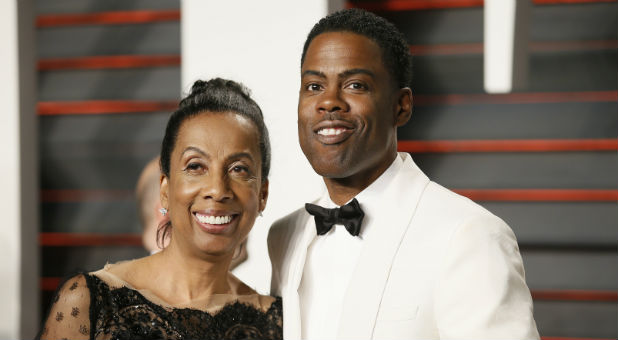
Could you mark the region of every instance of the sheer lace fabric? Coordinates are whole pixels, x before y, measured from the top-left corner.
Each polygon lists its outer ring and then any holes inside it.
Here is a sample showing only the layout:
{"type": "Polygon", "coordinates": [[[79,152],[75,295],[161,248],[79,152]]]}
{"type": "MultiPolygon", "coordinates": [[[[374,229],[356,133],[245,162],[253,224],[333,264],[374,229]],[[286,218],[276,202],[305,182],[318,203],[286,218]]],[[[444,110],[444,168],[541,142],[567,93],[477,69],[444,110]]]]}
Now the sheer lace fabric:
{"type": "Polygon", "coordinates": [[[220,295],[206,301],[202,308],[173,308],[162,303],[154,303],[154,297],[146,298],[146,292],[139,291],[125,285],[117,286],[111,285],[94,274],[80,274],[69,279],[58,292],[39,338],[46,339],[226,339],[282,339],[282,305],[280,297],[275,299],[258,295],[239,296],[231,300],[220,295]]]}

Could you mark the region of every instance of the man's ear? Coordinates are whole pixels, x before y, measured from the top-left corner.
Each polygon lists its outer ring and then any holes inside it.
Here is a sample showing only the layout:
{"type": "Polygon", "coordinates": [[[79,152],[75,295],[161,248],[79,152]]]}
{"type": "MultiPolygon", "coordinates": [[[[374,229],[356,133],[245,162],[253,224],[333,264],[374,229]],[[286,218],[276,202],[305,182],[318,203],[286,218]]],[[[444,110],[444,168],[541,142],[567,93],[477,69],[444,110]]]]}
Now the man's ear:
{"type": "Polygon", "coordinates": [[[397,104],[397,115],[395,121],[397,127],[400,127],[406,124],[409,120],[411,116],[413,107],[413,99],[412,92],[409,87],[399,89],[398,93],[397,104]]]}
{"type": "Polygon", "coordinates": [[[264,183],[262,183],[259,195],[259,212],[261,212],[266,208],[267,198],[268,200],[269,186],[269,181],[265,179],[264,183]]]}
{"type": "Polygon", "coordinates": [[[169,210],[168,203],[168,198],[169,190],[168,192],[169,184],[169,180],[166,175],[161,174],[160,179],[160,198],[161,206],[164,208],[169,210]]]}

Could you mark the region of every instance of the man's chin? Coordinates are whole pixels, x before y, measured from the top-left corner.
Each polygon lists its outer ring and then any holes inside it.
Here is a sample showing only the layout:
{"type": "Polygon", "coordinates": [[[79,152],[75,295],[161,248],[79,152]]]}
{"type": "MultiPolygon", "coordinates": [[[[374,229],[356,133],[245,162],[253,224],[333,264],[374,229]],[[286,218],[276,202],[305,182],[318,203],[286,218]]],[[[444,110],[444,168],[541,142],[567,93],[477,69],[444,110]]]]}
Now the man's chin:
{"type": "Polygon", "coordinates": [[[316,173],[324,178],[333,179],[343,179],[352,176],[353,172],[350,167],[336,167],[331,164],[323,166],[313,166],[313,168],[316,173]]]}

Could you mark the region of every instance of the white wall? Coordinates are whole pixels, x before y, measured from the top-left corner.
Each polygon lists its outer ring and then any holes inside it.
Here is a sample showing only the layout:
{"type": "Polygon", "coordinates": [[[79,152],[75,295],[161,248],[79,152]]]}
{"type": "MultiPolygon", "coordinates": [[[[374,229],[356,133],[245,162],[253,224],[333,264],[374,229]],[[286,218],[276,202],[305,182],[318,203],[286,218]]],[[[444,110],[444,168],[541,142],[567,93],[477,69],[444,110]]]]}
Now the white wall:
{"type": "Polygon", "coordinates": [[[4,227],[0,228],[0,271],[3,275],[3,287],[0,291],[0,339],[18,338],[20,303],[19,304],[20,238],[19,170],[19,113],[17,35],[17,13],[15,1],[2,1],[0,5],[0,13],[4,13],[3,18],[0,22],[0,41],[4,42],[4,48],[0,49],[0,61],[4,68],[4,79],[0,84],[0,99],[3,104],[5,112],[0,117],[0,135],[2,148],[0,148],[0,186],[4,192],[0,197],[4,227]]]}
{"type": "Polygon", "coordinates": [[[38,139],[36,127],[34,84],[35,74],[34,51],[34,33],[32,3],[28,0],[8,0],[0,2],[0,12],[2,16],[0,23],[0,39],[3,43],[3,47],[0,51],[0,64],[3,68],[3,78],[0,84],[0,101],[3,105],[0,121],[0,185],[2,191],[0,198],[0,215],[2,219],[0,230],[0,271],[2,278],[0,289],[0,339],[33,338],[39,325],[39,281],[37,236],[38,232],[38,183],[37,152],[36,147],[38,139]]]}
{"type": "Polygon", "coordinates": [[[312,26],[330,11],[342,5],[342,1],[315,0],[307,1],[275,0],[249,1],[232,0],[222,1],[182,0],[182,78],[183,94],[187,93],[195,79],[207,79],[218,76],[242,82],[252,90],[253,96],[263,110],[270,133],[273,154],[270,181],[270,198],[263,217],[259,218],[249,238],[249,260],[234,270],[237,276],[263,294],[269,291],[270,269],[266,246],[266,236],[271,223],[278,218],[300,207],[322,192],[322,181],[313,171],[306,160],[298,144],[297,129],[297,105],[300,76],[300,58],[304,41],[312,26]]]}

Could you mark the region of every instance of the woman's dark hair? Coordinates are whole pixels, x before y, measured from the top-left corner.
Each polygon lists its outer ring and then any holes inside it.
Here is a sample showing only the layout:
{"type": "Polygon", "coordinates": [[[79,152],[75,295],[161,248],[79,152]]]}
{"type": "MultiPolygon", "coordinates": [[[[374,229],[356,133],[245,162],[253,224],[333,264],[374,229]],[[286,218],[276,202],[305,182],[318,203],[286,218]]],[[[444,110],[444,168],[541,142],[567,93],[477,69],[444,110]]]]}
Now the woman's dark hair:
{"type": "MultiPolygon", "coordinates": [[[[176,143],[180,127],[184,121],[199,114],[208,113],[214,113],[231,112],[247,118],[255,124],[259,135],[259,147],[261,155],[261,179],[263,184],[267,179],[269,174],[271,155],[269,136],[263,117],[262,111],[257,104],[250,96],[250,90],[243,85],[234,81],[219,78],[215,78],[207,81],[197,80],[193,85],[189,94],[180,101],[178,109],[171,115],[167,124],[161,148],[160,163],[161,172],[169,178],[170,174],[170,158],[176,143]]],[[[157,233],[157,243],[161,245],[169,232],[172,223],[168,220],[159,226],[157,233]]]]}

